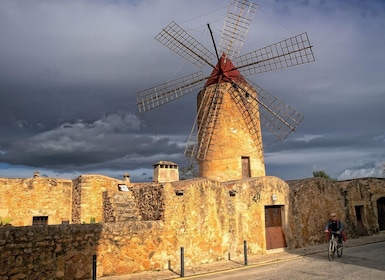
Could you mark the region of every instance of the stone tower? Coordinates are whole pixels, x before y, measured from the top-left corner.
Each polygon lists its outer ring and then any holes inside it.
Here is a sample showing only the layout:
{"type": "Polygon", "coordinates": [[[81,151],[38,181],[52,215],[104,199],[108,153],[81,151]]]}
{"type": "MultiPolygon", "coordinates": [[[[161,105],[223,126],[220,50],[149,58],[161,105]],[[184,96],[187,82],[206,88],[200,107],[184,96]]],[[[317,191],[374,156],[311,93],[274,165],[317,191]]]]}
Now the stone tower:
{"type": "MultiPolygon", "coordinates": [[[[250,108],[257,123],[254,127],[252,131],[248,128],[244,112],[237,105],[237,100],[231,97],[229,90],[233,90],[231,81],[235,81],[250,93],[253,92],[253,97],[257,94],[253,88],[248,85],[246,81],[237,70],[232,70],[234,67],[230,60],[223,55],[219,62],[221,66],[214,69],[203,90],[198,95],[198,109],[200,106],[204,95],[213,94],[219,90],[221,98],[220,109],[216,117],[216,121],[207,152],[205,160],[199,160],[199,175],[203,177],[221,182],[251,177],[265,176],[265,170],[262,141],[262,137],[259,118],[259,111],[254,99],[253,105],[250,108]],[[218,69],[222,69],[223,73],[218,73],[218,69]]],[[[203,135],[198,135],[198,141],[207,141],[203,135]]],[[[206,121],[203,117],[199,118],[204,126],[206,121]]],[[[251,94],[244,98],[252,98],[251,94]]],[[[206,103],[202,106],[208,106],[206,103]]]]}

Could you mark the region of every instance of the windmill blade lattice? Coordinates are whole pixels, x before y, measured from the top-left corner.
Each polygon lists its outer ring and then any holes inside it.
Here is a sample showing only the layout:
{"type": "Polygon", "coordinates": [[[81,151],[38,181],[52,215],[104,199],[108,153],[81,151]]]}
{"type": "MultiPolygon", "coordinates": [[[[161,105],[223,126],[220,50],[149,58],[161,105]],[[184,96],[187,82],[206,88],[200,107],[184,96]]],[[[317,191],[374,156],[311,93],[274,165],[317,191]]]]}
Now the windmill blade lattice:
{"type": "Polygon", "coordinates": [[[244,0],[231,0],[229,6],[221,37],[219,48],[221,52],[226,54],[231,59],[238,56],[242,47],[252,21],[257,9],[257,5],[251,2],[244,0]]]}
{"type": "Polygon", "coordinates": [[[188,141],[185,151],[185,156],[198,159],[199,160],[203,160],[207,159],[206,156],[210,147],[210,143],[214,136],[215,132],[215,128],[218,120],[218,116],[220,112],[220,108],[222,104],[223,94],[221,91],[221,84],[219,83],[214,87],[209,88],[202,97],[202,99],[199,106],[197,115],[191,132],[188,141]],[[197,141],[200,139],[200,142],[197,141]]]}
{"type": "Polygon", "coordinates": [[[262,140],[258,131],[260,128],[259,122],[260,124],[259,108],[258,104],[254,99],[250,100],[250,96],[257,97],[257,93],[252,88],[238,85],[237,83],[233,82],[228,92],[234,101],[240,111],[244,117],[244,120],[251,136],[256,144],[259,144],[258,148],[263,155],[262,140]]]}
{"type": "MultiPolygon", "coordinates": [[[[296,127],[300,124],[303,119],[303,115],[298,112],[294,109],[282,101],[272,95],[248,79],[248,83],[252,86],[255,91],[248,91],[247,93],[252,98],[258,102],[259,106],[259,115],[261,123],[272,133],[280,140],[282,141],[287,138],[290,134],[295,131],[296,127]]],[[[240,87],[243,92],[247,91],[241,87],[240,87]]]]}
{"type": "Polygon", "coordinates": [[[158,41],[185,59],[189,61],[194,64],[200,68],[202,68],[208,64],[214,67],[211,62],[215,57],[215,55],[201,44],[174,22],[171,22],[168,26],[161,31],[155,38],[158,41]]]}
{"type": "Polygon", "coordinates": [[[311,46],[306,32],[293,37],[260,49],[238,57],[236,59],[237,68],[243,76],[248,76],[264,72],[271,71],[307,63],[315,61],[311,46]]]}
{"type": "Polygon", "coordinates": [[[172,101],[177,99],[201,88],[206,80],[201,71],[194,73],[183,77],[137,93],[137,105],[140,112],[144,112],[155,108],[172,101]]]}

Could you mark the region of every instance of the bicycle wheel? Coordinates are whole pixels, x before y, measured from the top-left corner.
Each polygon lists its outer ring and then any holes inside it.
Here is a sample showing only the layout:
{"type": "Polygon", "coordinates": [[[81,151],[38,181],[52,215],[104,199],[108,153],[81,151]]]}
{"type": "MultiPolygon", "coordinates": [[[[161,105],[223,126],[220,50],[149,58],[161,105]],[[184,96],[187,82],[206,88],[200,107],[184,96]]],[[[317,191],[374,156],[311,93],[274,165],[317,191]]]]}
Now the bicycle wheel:
{"type": "Polygon", "coordinates": [[[338,257],[341,257],[343,253],[343,244],[342,242],[338,242],[337,249],[337,253],[338,257]]]}
{"type": "Polygon", "coordinates": [[[333,261],[334,257],[334,254],[335,250],[333,240],[331,239],[329,243],[328,250],[328,255],[329,261],[333,261]]]}

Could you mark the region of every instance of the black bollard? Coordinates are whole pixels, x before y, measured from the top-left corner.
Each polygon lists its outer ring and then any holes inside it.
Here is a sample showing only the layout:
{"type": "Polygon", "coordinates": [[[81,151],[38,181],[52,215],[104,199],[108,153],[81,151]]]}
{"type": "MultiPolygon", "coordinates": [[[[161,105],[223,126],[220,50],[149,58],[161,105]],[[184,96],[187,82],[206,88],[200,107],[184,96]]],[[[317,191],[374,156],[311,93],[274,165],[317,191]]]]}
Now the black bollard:
{"type": "Polygon", "coordinates": [[[93,255],[92,266],[92,280],[96,280],[96,276],[97,272],[96,273],[97,260],[97,256],[95,255],[93,255]]]}
{"type": "Polygon", "coordinates": [[[244,241],[244,265],[248,265],[247,254],[247,243],[245,239],[244,241]]]}
{"type": "Polygon", "coordinates": [[[180,265],[180,277],[184,277],[184,247],[181,247],[180,265]]]}

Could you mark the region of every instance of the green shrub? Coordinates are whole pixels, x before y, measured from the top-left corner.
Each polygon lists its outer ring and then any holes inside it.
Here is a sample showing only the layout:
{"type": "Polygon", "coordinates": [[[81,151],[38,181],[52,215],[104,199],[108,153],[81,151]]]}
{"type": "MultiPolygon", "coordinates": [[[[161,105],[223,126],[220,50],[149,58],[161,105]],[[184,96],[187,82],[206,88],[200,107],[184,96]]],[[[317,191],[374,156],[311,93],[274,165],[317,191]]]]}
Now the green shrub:
{"type": "Polygon", "coordinates": [[[12,220],[11,218],[7,217],[6,218],[0,217],[0,226],[4,226],[10,224],[10,223],[12,220]]]}

